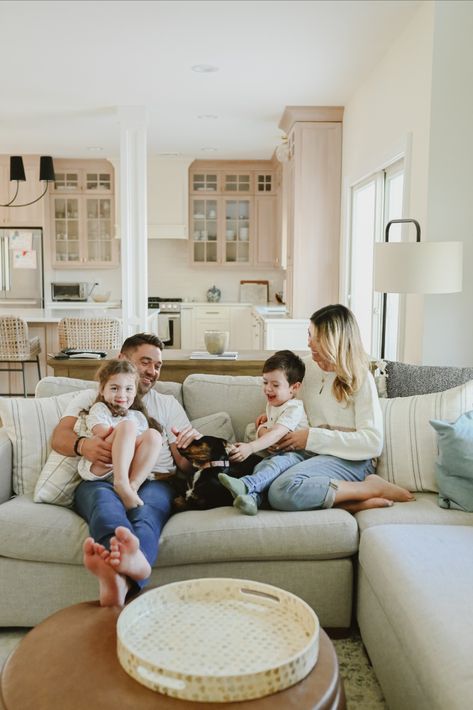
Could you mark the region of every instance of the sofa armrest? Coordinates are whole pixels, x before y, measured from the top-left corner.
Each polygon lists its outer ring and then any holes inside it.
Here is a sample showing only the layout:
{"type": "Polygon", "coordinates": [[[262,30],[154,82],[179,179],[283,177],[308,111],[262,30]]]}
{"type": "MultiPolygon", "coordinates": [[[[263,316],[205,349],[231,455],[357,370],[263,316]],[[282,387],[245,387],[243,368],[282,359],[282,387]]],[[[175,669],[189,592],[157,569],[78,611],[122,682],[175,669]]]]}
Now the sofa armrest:
{"type": "Polygon", "coordinates": [[[7,501],[12,496],[12,465],[13,461],[12,456],[12,447],[11,442],[5,431],[0,427],[0,503],[7,501]]]}

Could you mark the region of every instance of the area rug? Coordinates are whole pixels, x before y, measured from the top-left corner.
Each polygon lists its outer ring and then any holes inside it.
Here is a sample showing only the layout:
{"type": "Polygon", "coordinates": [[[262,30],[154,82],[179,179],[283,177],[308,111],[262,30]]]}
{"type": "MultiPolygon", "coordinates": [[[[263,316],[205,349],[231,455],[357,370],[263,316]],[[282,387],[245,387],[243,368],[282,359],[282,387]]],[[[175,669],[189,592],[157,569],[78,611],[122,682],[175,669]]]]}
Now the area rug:
{"type": "Polygon", "coordinates": [[[340,639],[332,639],[338,657],[341,675],[343,679],[347,703],[347,710],[388,710],[381,690],[365,650],[358,631],[353,631],[351,637],[340,639]]]}

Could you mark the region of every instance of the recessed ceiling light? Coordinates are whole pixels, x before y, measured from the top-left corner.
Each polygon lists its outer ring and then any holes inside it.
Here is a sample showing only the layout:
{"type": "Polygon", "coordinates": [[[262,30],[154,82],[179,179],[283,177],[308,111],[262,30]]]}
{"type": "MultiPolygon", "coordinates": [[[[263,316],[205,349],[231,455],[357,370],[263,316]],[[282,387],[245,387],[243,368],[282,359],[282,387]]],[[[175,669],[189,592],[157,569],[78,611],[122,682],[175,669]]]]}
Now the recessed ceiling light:
{"type": "Polygon", "coordinates": [[[217,152],[218,150],[217,148],[213,147],[202,147],[201,150],[203,152],[217,152]]]}
{"type": "Polygon", "coordinates": [[[218,115],[214,114],[201,114],[197,116],[199,120],[200,119],[207,119],[209,120],[218,119],[218,115]]]}
{"type": "Polygon", "coordinates": [[[193,71],[197,73],[208,73],[217,72],[219,69],[219,67],[213,65],[207,64],[196,64],[191,67],[192,71],[193,71]]]}
{"type": "Polygon", "coordinates": [[[86,149],[88,152],[97,153],[101,152],[104,150],[103,147],[97,146],[88,146],[86,149]]]}
{"type": "Polygon", "coordinates": [[[177,152],[162,152],[158,154],[158,155],[162,157],[177,157],[181,156],[181,153],[177,152]]]}

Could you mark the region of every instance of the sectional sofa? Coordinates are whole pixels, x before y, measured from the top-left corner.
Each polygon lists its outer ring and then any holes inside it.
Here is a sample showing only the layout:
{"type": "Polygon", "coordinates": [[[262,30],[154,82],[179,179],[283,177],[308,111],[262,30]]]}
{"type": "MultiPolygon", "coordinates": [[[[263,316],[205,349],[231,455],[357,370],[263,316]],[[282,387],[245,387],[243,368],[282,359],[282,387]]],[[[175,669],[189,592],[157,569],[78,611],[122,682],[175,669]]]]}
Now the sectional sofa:
{"type": "MultiPolygon", "coordinates": [[[[231,507],[174,514],[163,530],[158,561],[152,572],[151,586],[189,578],[227,576],[265,581],[298,594],[315,609],[324,628],[349,630],[355,618],[390,708],[467,708],[473,697],[473,675],[470,669],[473,652],[473,624],[469,610],[473,576],[473,513],[439,507],[435,476],[436,435],[428,421],[430,417],[452,421],[473,407],[473,370],[416,368],[398,363],[387,363],[388,379],[378,383],[389,397],[380,399],[385,419],[385,447],[379,463],[379,474],[417,491],[415,501],[385,509],[365,511],[354,516],[341,509],[292,513],[262,510],[254,517],[241,515],[231,507]],[[448,389],[441,393],[425,394],[432,389],[448,389]]],[[[35,399],[0,399],[0,550],[0,626],[33,626],[61,607],[98,597],[97,581],[82,566],[82,545],[88,526],[67,506],[67,486],[54,486],[54,475],[47,480],[37,478],[48,459],[50,433],[75,392],[91,384],[80,380],[48,377],[39,383],[35,399]]],[[[158,382],[157,389],[180,400],[190,417],[202,431],[242,440],[246,425],[265,409],[259,378],[192,375],[182,384],[158,382]]],[[[74,459],[61,462],[74,468],[74,459]]]]}

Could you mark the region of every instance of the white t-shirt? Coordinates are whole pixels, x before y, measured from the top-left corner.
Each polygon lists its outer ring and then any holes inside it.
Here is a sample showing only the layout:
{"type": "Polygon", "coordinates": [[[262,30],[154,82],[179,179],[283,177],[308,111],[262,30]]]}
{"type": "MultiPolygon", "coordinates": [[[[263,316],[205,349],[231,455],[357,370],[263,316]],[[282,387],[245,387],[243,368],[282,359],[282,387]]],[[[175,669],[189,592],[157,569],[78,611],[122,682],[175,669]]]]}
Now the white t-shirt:
{"type": "Polygon", "coordinates": [[[309,420],[310,427],[306,450],[320,454],[332,455],[348,460],[363,460],[380,456],[383,444],[383,420],[377,391],[373,376],[368,372],[359,390],[347,404],[338,402],[334,396],[332,388],[336,373],[323,371],[310,357],[304,358],[306,369],[300,392],[309,420]],[[338,431],[334,429],[319,428],[327,425],[334,427],[341,427],[354,431],[338,431]]]}
{"type": "Polygon", "coordinates": [[[137,435],[141,434],[149,428],[148,423],[143,413],[139,411],[131,409],[127,410],[126,414],[121,416],[120,415],[114,416],[105,403],[101,402],[95,402],[85,417],[85,421],[88,436],[93,436],[93,427],[97,425],[104,425],[115,428],[119,423],[126,420],[133,421],[137,427],[137,435]]]}
{"type": "Polygon", "coordinates": [[[294,431],[309,428],[309,423],[304,408],[303,402],[299,399],[291,399],[281,405],[275,406],[267,404],[266,409],[267,422],[261,425],[269,429],[273,428],[277,424],[284,426],[290,431],[294,431]]]}
{"type": "MultiPolygon", "coordinates": [[[[163,428],[162,436],[163,444],[156,462],[152,470],[161,473],[175,473],[176,469],[169,445],[175,442],[176,438],[170,427],[176,427],[179,431],[191,424],[184,410],[174,396],[162,394],[152,389],[142,398],[149,416],[154,418],[163,428]]],[[[78,392],[64,412],[63,416],[79,417],[81,410],[89,410],[97,396],[97,390],[89,389],[78,392]]]]}

